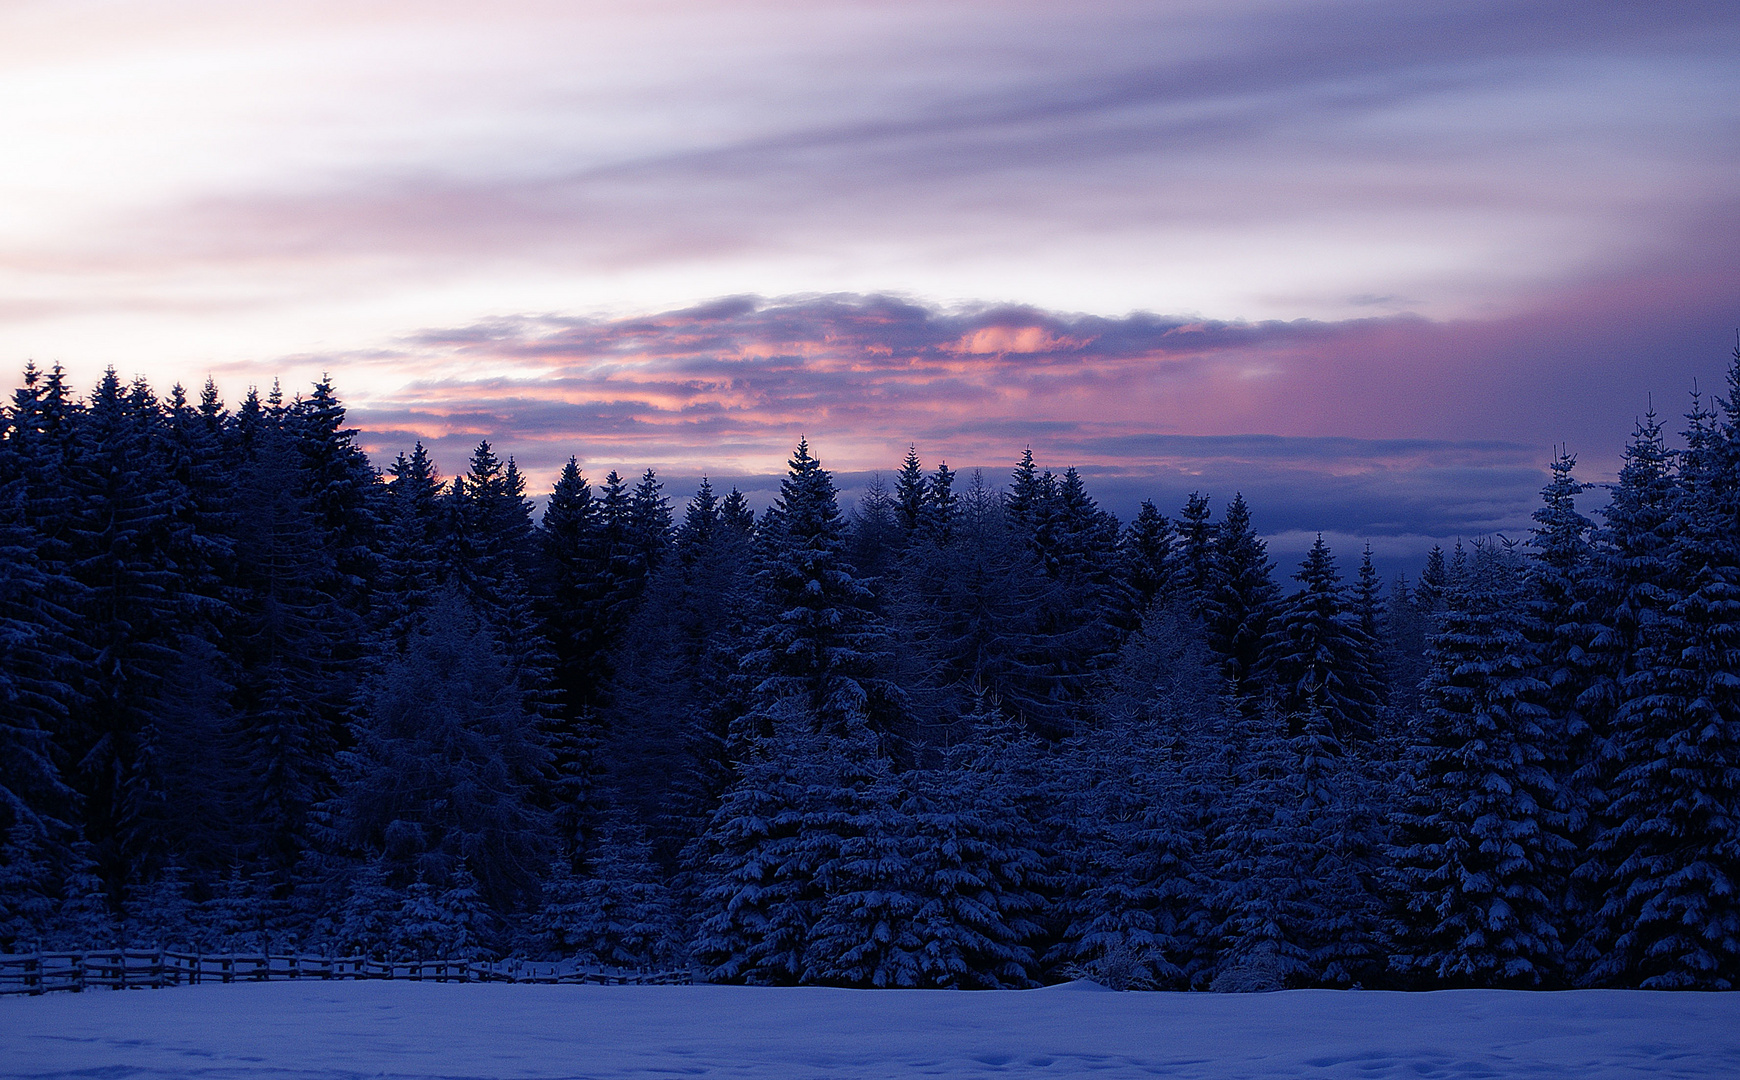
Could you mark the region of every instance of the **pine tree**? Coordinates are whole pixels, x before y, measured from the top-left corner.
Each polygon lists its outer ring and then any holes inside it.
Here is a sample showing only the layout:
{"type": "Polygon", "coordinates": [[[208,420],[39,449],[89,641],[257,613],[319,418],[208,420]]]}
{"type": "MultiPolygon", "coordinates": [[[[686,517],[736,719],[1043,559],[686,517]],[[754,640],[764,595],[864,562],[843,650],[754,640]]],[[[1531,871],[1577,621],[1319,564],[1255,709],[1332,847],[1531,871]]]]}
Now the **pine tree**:
{"type": "Polygon", "coordinates": [[[997,712],[1040,730],[1059,733],[1069,726],[1071,708],[1092,675],[1076,660],[1084,650],[1067,623],[1052,613],[1070,610],[1065,586],[1046,574],[1036,552],[1012,526],[1007,512],[976,473],[964,496],[956,538],[946,546],[921,543],[908,553],[889,605],[901,628],[907,657],[920,667],[906,679],[927,722],[947,725],[969,711],[968,696],[989,694],[997,701],[997,712]]]}
{"type": "Polygon", "coordinates": [[[1516,570],[1498,553],[1492,553],[1464,587],[1450,581],[1444,615],[1427,651],[1432,664],[1425,688],[1426,709],[1408,762],[1413,784],[1397,817],[1393,883],[1412,914],[1402,967],[1445,986],[1547,987],[1560,981],[1563,949],[1558,926],[1558,885],[1570,856],[1562,797],[1548,768],[1551,745],[1543,701],[1547,688],[1534,676],[1537,666],[1526,617],[1519,609],[1516,570]]]}
{"type": "Polygon", "coordinates": [[[930,541],[937,544],[946,544],[950,542],[960,512],[959,497],[952,489],[956,475],[944,462],[940,462],[925,491],[919,528],[930,541]]]}
{"type": "Polygon", "coordinates": [[[0,421],[0,578],[0,828],[30,827],[39,846],[75,818],[75,793],[63,780],[69,718],[80,697],[73,683],[86,650],[79,638],[82,585],[69,573],[67,542],[55,519],[71,514],[71,495],[62,486],[68,478],[72,435],[65,402],[59,398],[58,371],[47,387],[38,385],[39,372],[28,364],[9,413],[0,421]]]}
{"type": "Polygon", "coordinates": [[[805,937],[802,978],[803,982],[862,987],[910,987],[920,985],[917,955],[920,945],[911,922],[920,902],[912,891],[914,875],[903,846],[903,823],[897,810],[898,798],[891,775],[866,730],[829,738],[821,744],[836,762],[830,772],[816,777],[808,792],[798,836],[799,860],[810,869],[819,896],[814,918],[805,937]]]}
{"type": "Polygon", "coordinates": [[[1341,743],[1371,738],[1381,700],[1381,682],[1370,666],[1377,648],[1360,627],[1358,614],[1349,608],[1331,552],[1320,535],[1294,577],[1304,586],[1279,606],[1265,637],[1257,673],[1273,690],[1278,705],[1297,735],[1304,720],[1313,710],[1321,710],[1341,743]]]}
{"type": "MultiPolygon", "coordinates": [[[[613,658],[608,707],[599,716],[609,735],[600,752],[615,803],[645,823],[658,860],[673,866],[682,847],[701,829],[730,779],[730,758],[725,746],[731,724],[743,711],[748,689],[737,667],[752,622],[759,618],[751,584],[753,563],[750,539],[719,517],[705,530],[685,524],[679,537],[678,557],[667,562],[654,577],[613,658]]],[[[710,491],[705,486],[689,507],[692,522],[710,491]]]]}
{"type": "Polygon", "coordinates": [[[1004,499],[1004,507],[1010,525],[1015,532],[1024,536],[1033,536],[1041,526],[1049,497],[1049,473],[1042,476],[1037,469],[1030,446],[1024,450],[1021,458],[1012,474],[1012,484],[1004,499]]]}
{"type": "Polygon", "coordinates": [[[905,712],[904,694],[878,672],[879,657],[890,649],[885,632],[872,613],[873,596],[845,561],[843,527],[831,476],[810,453],[807,442],[800,440],[773,512],[776,526],[767,532],[758,580],[772,616],[743,660],[745,670],[759,680],[754,692],[761,715],[778,702],[796,698],[820,727],[841,734],[866,723],[885,737],[895,736],[905,712]]]}
{"type": "Polygon", "coordinates": [[[1208,496],[1192,491],[1180,512],[1176,524],[1175,558],[1171,579],[1167,587],[1174,595],[1180,596],[1190,612],[1197,617],[1203,617],[1208,598],[1214,586],[1219,563],[1216,557],[1217,529],[1211,519],[1208,496]]]}
{"type": "Polygon", "coordinates": [[[1587,843],[1572,882],[1578,937],[1571,954],[1579,976],[1589,982],[1591,969],[1607,961],[1612,939],[1626,928],[1607,925],[1600,912],[1617,883],[1614,875],[1620,856],[1607,834],[1615,823],[1608,806],[1618,793],[1617,776],[1631,756],[1618,718],[1629,697],[1627,685],[1645,665],[1643,631],[1663,619],[1672,593],[1671,523],[1678,494],[1671,451],[1665,444],[1662,427],[1652,410],[1639,422],[1626,449],[1623,464],[1602,515],[1605,523],[1591,533],[1592,562],[1586,607],[1590,636],[1584,659],[1588,683],[1574,702],[1589,732],[1571,744],[1575,766],[1572,781],[1576,804],[1587,818],[1587,843]]]}
{"type": "Polygon", "coordinates": [[[825,899],[815,878],[818,861],[828,853],[814,850],[815,835],[805,836],[806,810],[813,790],[834,791],[836,767],[827,737],[809,732],[807,718],[794,708],[785,709],[790,715],[771,718],[770,732],[751,738],[739,763],[736,782],[725,792],[705,833],[707,885],[702,895],[704,917],[690,951],[709,981],[766,985],[795,984],[803,977],[809,932],[825,899]]]}
{"type": "Polygon", "coordinates": [[[545,891],[545,901],[536,922],[547,946],[553,953],[594,965],[646,969],[672,962],[677,951],[679,922],[672,898],[652,861],[651,850],[643,835],[618,814],[601,831],[601,839],[589,862],[591,873],[583,879],[574,877],[565,865],[557,867],[545,891]]]}
{"type": "Polygon", "coordinates": [[[315,507],[305,495],[297,449],[287,432],[266,422],[254,435],[254,455],[239,470],[236,493],[248,510],[240,518],[235,539],[238,568],[234,602],[237,612],[225,643],[238,670],[232,702],[238,749],[250,777],[246,815],[252,856],[287,874],[307,845],[307,823],[310,810],[329,795],[342,718],[355,682],[352,656],[360,649],[361,623],[328,590],[345,587],[315,507]]]}
{"type": "Polygon", "coordinates": [[[392,948],[401,911],[407,899],[403,890],[391,886],[384,861],[378,856],[364,861],[351,876],[332,943],[337,954],[362,956],[378,960],[387,958],[392,948]]]}
{"type": "Polygon", "coordinates": [[[630,501],[630,526],[634,541],[639,546],[643,585],[646,578],[655,573],[663,561],[671,540],[672,524],[669,503],[662,495],[662,485],[653,469],[647,469],[636,487],[630,501]]]}
{"type": "MultiPolygon", "coordinates": [[[[1595,846],[1612,867],[1605,904],[1599,914],[1607,947],[1591,973],[1598,980],[1622,979],[1650,989],[1731,989],[1740,984],[1740,819],[1740,680],[1740,492],[1740,430],[1735,407],[1724,402],[1725,424],[1694,398],[1677,493],[1666,527],[1670,540],[1663,554],[1673,584],[1656,619],[1641,626],[1637,671],[1622,684],[1626,696],[1613,723],[1620,764],[1606,816],[1610,827],[1595,846]]],[[[1739,349],[1730,385],[1740,386],[1739,349]]]]}
{"type": "Polygon", "coordinates": [[[720,510],[720,518],[722,525],[740,538],[747,539],[753,535],[755,524],[753,511],[748,507],[747,501],[743,494],[734,487],[721,503],[720,510]]]}
{"type": "Polygon", "coordinates": [[[440,495],[442,485],[438,469],[419,440],[409,455],[400,454],[389,471],[392,481],[383,504],[384,547],[381,554],[379,579],[371,599],[377,628],[387,632],[395,644],[402,649],[422,611],[430,605],[443,579],[440,552],[443,540],[440,495]]]}
{"type": "Polygon", "coordinates": [[[70,749],[78,762],[75,783],[84,799],[84,836],[95,845],[99,867],[112,891],[144,874],[155,858],[163,840],[147,830],[158,779],[150,750],[155,737],[152,703],[177,657],[178,638],[185,624],[179,579],[169,553],[172,520],[165,490],[155,470],[154,435],[161,418],[155,399],[142,384],[125,387],[111,367],[100,380],[76,426],[76,447],[67,478],[81,505],[67,523],[68,570],[79,582],[81,628],[90,659],[80,667],[79,704],[70,719],[70,749]]]}
{"type": "Polygon", "coordinates": [[[331,553],[337,580],[325,586],[338,597],[352,601],[367,588],[375,573],[374,552],[380,523],[376,503],[378,476],[355,438],[358,432],[344,427],[347,412],[336,397],[330,377],[324,374],[305,399],[300,399],[288,410],[282,429],[293,437],[300,455],[300,494],[305,498],[324,535],[323,547],[331,553]]]}
{"type": "Polygon", "coordinates": [[[1067,973],[1079,973],[1117,989],[1182,989],[1190,987],[1200,959],[1205,897],[1203,813],[1207,791],[1199,776],[1210,745],[1204,737],[1218,706],[1212,691],[1203,702],[1193,688],[1167,685],[1174,676],[1211,685],[1218,681],[1215,661],[1199,641],[1189,616],[1159,609],[1128,646],[1111,685],[1143,689],[1110,707],[1097,727],[1077,737],[1059,762],[1067,806],[1059,848],[1068,854],[1067,884],[1053,914],[1067,920],[1065,931],[1047,959],[1067,973]]]}
{"type": "Polygon", "coordinates": [[[848,530],[847,553],[850,564],[873,585],[890,573],[896,559],[908,544],[908,536],[901,527],[896,502],[885,488],[878,473],[867,484],[851,514],[848,530]]]}
{"type": "Polygon", "coordinates": [[[915,446],[910,447],[896,478],[896,487],[893,496],[895,518],[905,538],[911,539],[918,530],[925,515],[925,508],[928,501],[928,486],[915,446]]]}
{"type": "Polygon", "coordinates": [[[1169,595],[1168,585],[1172,574],[1172,549],[1174,540],[1171,522],[1156,509],[1152,501],[1143,500],[1138,514],[1125,531],[1122,542],[1124,561],[1130,584],[1136,590],[1141,608],[1144,612],[1159,599],[1163,602],[1169,595]]]}
{"type": "Polygon", "coordinates": [[[130,948],[188,948],[200,934],[195,922],[199,907],[188,898],[188,883],[183,876],[183,868],[172,864],[163,867],[152,881],[131,891],[127,905],[126,936],[130,948]]]}
{"type": "Polygon", "coordinates": [[[550,765],[537,720],[512,667],[460,597],[450,591],[436,601],[403,657],[390,658],[362,689],[354,731],[355,749],[341,754],[343,786],[324,811],[333,844],[368,858],[383,853],[396,883],[420,873],[444,882],[463,859],[479,878],[483,895],[496,910],[512,911],[529,900],[547,858],[548,822],[532,796],[550,765]]]}
{"type": "Polygon", "coordinates": [[[55,885],[40,830],[27,822],[16,822],[10,827],[0,848],[0,952],[12,953],[29,952],[38,949],[49,931],[56,909],[54,898],[55,885]]]}
{"type": "Polygon", "coordinates": [[[1271,617],[1281,592],[1272,579],[1273,562],[1267,557],[1266,544],[1255,534],[1243,495],[1237,494],[1226,510],[1216,532],[1215,569],[1202,607],[1210,646],[1224,658],[1226,676],[1235,694],[1255,694],[1258,688],[1254,684],[1271,617]]]}
{"type": "Polygon", "coordinates": [[[244,876],[238,865],[207,900],[202,903],[196,920],[202,929],[201,951],[224,953],[268,953],[272,942],[267,928],[269,899],[255,883],[244,876]]]}
{"type": "Polygon", "coordinates": [[[675,531],[675,545],[679,557],[691,562],[710,547],[721,527],[719,517],[719,502],[708,479],[703,475],[700,487],[685,508],[683,522],[675,531]]]}
{"type": "Polygon", "coordinates": [[[52,948],[71,950],[111,948],[121,940],[121,929],[116,918],[111,895],[98,873],[91,844],[82,841],[74,845],[68,871],[62,882],[61,901],[46,945],[52,948]]]}
{"type": "Polygon", "coordinates": [[[544,569],[544,629],[555,655],[555,678],[573,715],[577,717],[599,704],[602,675],[602,655],[609,639],[603,576],[607,556],[599,506],[575,459],[570,458],[551,491],[539,533],[544,569]]]}

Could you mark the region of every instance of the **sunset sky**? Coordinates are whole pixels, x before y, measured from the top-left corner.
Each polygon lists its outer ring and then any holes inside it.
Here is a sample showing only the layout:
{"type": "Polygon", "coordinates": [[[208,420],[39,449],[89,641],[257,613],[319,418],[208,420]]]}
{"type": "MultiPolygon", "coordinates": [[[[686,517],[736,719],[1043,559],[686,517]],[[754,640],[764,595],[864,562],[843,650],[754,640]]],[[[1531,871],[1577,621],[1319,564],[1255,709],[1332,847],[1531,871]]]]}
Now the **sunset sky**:
{"type": "Polygon", "coordinates": [[[802,433],[850,487],[896,466],[907,445],[1000,482],[1024,445],[1049,467],[1079,466],[1108,507],[1125,515],[1146,495],[1170,513],[1191,489],[1246,494],[1281,558],[1319,531],[1403,559],[1439,540],[1524,530],[1554,445],[1568,444],[1590,480],[1606,479],[1646,402],[1677,418],[1693,381],[1717,389],[1740,321],[1740,4],[1721,2],[989,2],[278,3],[16,1],[0,4],[0,360],[64,365],[83,389],[108,365],[166,386],[214,378],[230,400],[279,376],[290,393],[329,370],[378,464],[422,437],[450,473],[480,437],[515,456],[541,489],[571,453],[591,476],[657,466],[680,498],[701,470],[763,490],[802,433]]]}

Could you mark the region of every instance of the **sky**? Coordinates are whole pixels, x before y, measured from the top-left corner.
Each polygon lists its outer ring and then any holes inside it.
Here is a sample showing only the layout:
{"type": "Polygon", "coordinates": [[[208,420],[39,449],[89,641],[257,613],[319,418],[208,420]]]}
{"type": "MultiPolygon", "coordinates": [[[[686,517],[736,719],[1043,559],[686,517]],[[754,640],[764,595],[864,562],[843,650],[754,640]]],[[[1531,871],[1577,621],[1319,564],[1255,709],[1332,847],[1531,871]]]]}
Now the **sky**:
{"type": "Polygon", "coordinates": [[[1105,506],[1127,517],[1144,496],[1171,512],[1190,490],[1245,494],[1278,556],[1302,550],[1318,532],[1398,560],[1455,537],[1523,533],[1555,447],[1569,447],[1585,480],[1610,479],[1636,418],[1652,404],[1677,417],[1693,384],[1720,389],[1740,313],[1740,6],[1727,2],[1222,0],[1027,2],[264,2],[0,1],[0,364],[62,364],[85,387],[108,365],[161,386],[214,379],[230,401],[279,377],[290,394],[328,371],[378,464],[421,438],[450,473],[486,438],[544,488],[570,454],[591,477],[656,467],[679,500],[702,471],[765,495],[801,435],[851,491],[896,468],[907,446],[1000,484],[1024,447],[1050,468],[1079,467],[1105,506]]]}

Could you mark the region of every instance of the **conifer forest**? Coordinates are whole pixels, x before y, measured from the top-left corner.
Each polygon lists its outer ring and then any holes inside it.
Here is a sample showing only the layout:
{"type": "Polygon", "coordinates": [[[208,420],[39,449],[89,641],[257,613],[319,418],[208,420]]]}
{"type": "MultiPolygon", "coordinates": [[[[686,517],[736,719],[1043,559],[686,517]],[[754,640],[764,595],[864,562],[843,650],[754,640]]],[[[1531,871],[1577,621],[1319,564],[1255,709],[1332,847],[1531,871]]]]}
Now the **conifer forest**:
{"type": "Polygon", "coordinates": [[[914,451],[850,506],[812,445],[798,441],[776,502],[758,515],[738,491],[667,492],[656,474],[586,476],[572,459],[537,512],[518,468],[486,443],[444,472],[420,444],[383,463],[367,459],[329,379],[294,397],[156,391],[110,372],[86,392],[56,370],[26,368],[0,429],[0,951],[137,946],[401,957],[528,957],[630,967],[687,967],[712,982],[1008,989],[1086,976],[1120,988],[1244,990],[1286,987],[1735,988],[1740,963],[1740,350],[1724,397],[1692,397],[1682,420],[1646,415],[1630,435],[1615,484],[1582,483],[1568,452],[1550,463],[1531,531],[1436,548],[1416,574],[1380,581],[1370,553],[1315,545],[1299,565],[1276,566],[1236,493],[1203,492],[1122,523],[1097,505],[1080,475],[1021,455],[1007,475],[958,474],[914,451]]]}

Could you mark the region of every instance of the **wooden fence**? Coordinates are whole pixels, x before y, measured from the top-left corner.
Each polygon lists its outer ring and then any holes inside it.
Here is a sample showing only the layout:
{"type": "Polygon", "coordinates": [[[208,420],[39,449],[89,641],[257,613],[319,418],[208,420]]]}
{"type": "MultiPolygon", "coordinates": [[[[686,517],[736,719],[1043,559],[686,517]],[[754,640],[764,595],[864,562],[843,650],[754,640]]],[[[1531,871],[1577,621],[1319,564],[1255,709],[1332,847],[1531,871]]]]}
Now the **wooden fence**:
{"type": "Polygon", "coordinates": [[[390,979],[415,981],[568,984],[686,984],[691,980],[688,971],[643,972],[614,969],[564,969],[560,966],[513,961],[490,963],[464,960],[380,961],[362,957],[331,957],[296,955],[200,954],[163,950],[101,950],[0,955],[0,995],[105,989],[157,988],[204,983],[260,982],[299,979],[343,980],[390,979]]]}

